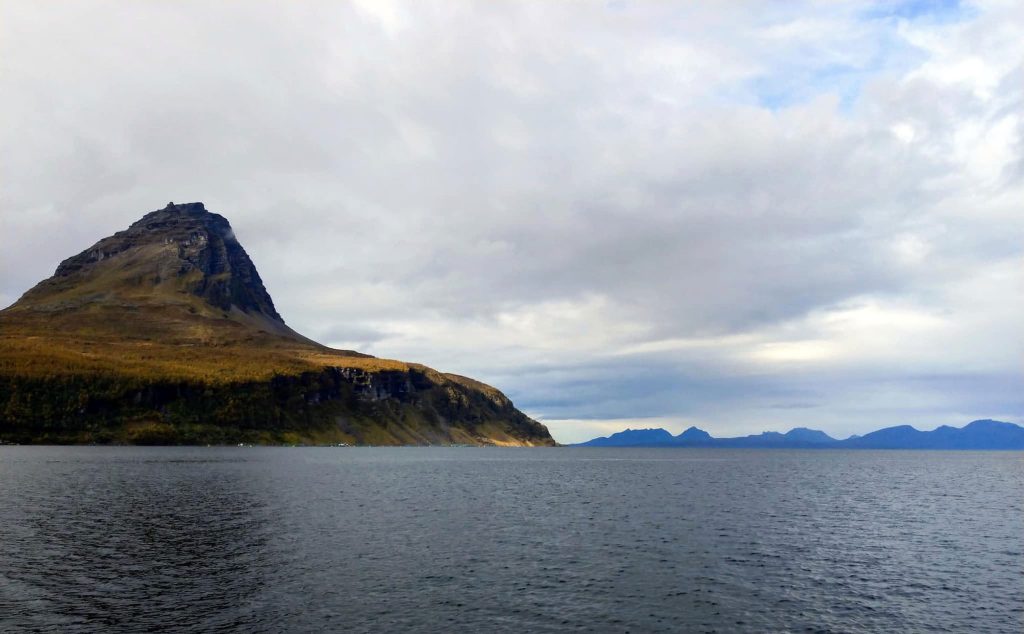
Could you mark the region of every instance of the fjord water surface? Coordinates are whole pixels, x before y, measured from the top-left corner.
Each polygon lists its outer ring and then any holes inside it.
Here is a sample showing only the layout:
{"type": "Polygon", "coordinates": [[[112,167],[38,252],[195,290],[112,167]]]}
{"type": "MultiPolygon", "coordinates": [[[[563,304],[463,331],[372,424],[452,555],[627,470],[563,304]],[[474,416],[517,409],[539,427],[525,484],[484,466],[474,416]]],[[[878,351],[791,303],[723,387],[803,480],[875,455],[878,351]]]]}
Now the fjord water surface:
{"type": "Polygon", "coordinates": [[[1019,452],[910,452],[650,449],[290,448],[168,448],[0,447],[0,631],[508,631],[666,631],[1021,632],[1024,613],[1024,455],[1019,452]]]}

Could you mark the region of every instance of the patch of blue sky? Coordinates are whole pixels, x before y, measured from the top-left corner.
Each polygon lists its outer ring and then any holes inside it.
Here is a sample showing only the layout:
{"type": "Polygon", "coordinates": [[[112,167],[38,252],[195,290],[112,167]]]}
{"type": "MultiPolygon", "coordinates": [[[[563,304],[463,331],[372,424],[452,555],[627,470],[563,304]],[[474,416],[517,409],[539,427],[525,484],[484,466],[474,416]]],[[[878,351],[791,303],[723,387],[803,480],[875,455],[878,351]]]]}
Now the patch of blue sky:
{"type": "Polygon", "coordinates": [[[804,68],[792,67],[781,69],[769,75],[760,76],[750,80],[747,87],[754,95],[757,105],[772,110],[782,109],[807,102],[824,94],[834,94],[839,98],[841,109],[846,110],[852,107],[860,93],[865,77],[865,72],[861,69],[850,66],[828,65],[820,68],[804,68]]]}
{"type": "Polygon", "coordinates": [[[860,14],[857,19],[868,21],[872,26],[867,35],[849,43],[850,63],[838,63],[810,47],[805,46],[778,56],[767,71],[747,81],[737,93],[742,100],[774,111],[805,103],[823,95],[834,95],[838,97],[841,111],[849,112],[857,103],[864,85],[874,77],[886,74],[901,74],[921,64],[925,59],[925,54],[899,35],[899,19],[885,19],[881,19],[887,16],[904,16],[900,19],[927,19],[935,25],[938,15],[957,16],[956,19],[967,19],[974,13],[958,3],[941,1],[928,3],[917,0],[911,2],[879,4],[889,13],[860,14]]]}
{"type": "Polygon", "coordinates": [[[890,19],[899,19],[917,21],[927,21],[933,23],[944,23],[955,22],[969,19],[977,13],[977,9],[969,4],[956,0],[915,0],[893,1],[884,0],[875,4],[861,13],[860,17],[867,20],[890,19]]]}
{"type": "Polygon", "coordinates": [[[855,106],[862,92],[863,86],[873,78],[887,74],[900,74],[921,64],[927,58],[922,51],[904,42],[889,41],[859,64],[814,63],[813,57],[798,62],[792,61],[775,66],[768,72],[750,79],[741,91],[748,95],[748,100],[763,108],[777,110],[805,103],[824,95],[833,95],[838,98],[841,111],[848,112],[855,106]]]}

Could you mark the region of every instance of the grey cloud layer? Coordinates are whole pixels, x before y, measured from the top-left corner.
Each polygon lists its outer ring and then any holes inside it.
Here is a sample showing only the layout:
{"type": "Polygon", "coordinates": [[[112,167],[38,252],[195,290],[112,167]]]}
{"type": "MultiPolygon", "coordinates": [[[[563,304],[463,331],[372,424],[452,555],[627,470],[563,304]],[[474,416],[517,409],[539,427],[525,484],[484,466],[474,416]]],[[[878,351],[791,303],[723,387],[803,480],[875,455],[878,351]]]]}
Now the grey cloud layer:
{"type": "Polygon", "coordinates": [[[94,3],[59,6],[7,1],[0,4],[0,116],[0,170],[0,300],[8,304],[66,257],[168,201],[202,200],[231,219],[287,320],[310,336],[380,354],[412,358],[496,382],[536,414],[559,419],[700,416],[721,431],[781,421],[770,413],[785,411],[852,430],[883,424],[853,410],[844,391],[906,384],[908,398],[878,397],[877,416],[935,416],[940,423],[981,407],[971,393],[991,394],[988,414],[1020,417],[1024,403],[1005,387],[1017,369],[1001,356],[966,375],[959,369],[992,339],[1020,348],[1022,337],[1010,312],[1020,307],[1022,156],[1022,14],[1012,3],[977,5],[956,14],[905,20],[870,16],[884,4],[712,5],[536,3],[94,3]],[[894,318],[936,317],[942,323],[883,345],[871,337],[894,318]],[[1004,302],[969,310],[957,302],[991,293],[1008,295],[1004,302]],[[948,396],[929,408],[922,380],[948,396]],[[947,358],[927,355],[927,342],[948,348],[947,358]],[[902,344],[908,358],[896,361],[885,350],[902,344]]]}

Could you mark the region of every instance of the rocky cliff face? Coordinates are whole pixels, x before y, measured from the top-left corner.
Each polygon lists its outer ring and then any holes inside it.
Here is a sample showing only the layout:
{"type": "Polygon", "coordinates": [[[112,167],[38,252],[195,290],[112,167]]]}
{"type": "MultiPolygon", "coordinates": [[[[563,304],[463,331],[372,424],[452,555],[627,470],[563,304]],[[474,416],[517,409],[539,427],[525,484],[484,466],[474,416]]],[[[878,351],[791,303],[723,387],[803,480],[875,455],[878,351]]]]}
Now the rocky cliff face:
{"type": "Polygon", "coordinates": [[[228,221],[197,203],[178,205],[172,203],[61,263],[54,276],[39,283],[10,308],[0,312],[0,439],[21,442],[148,442],[171,443],[246,442],[337,442],[375,444],[451,444],[554,445],[545,427],[521,413],[499,390],[467,378],[443,373],[419,365],[326,348],[286,327],[249,256],[235,237],[228,221]]]}
{"type": "Polygon", "coordinates": [[[88,249],[62,262],[52,278],[43,282],[25,295],[19,303],[37,303],[49,294],[82,283],[105,261],[119,257],[126,262],[125,255],[145,252],[148,266],[145,271],[136,271],[135,284],[152,286],[173,285],[203,299],[212,306],[228,312],[234,306],[243,312],[259,314],[278,322],[284,323],[249,256],[237,240],[227,219],[207,211],[202,203],[175,204],[170,202],[166,207],[149,213],[125,230],[103,239],[88,249]]]}

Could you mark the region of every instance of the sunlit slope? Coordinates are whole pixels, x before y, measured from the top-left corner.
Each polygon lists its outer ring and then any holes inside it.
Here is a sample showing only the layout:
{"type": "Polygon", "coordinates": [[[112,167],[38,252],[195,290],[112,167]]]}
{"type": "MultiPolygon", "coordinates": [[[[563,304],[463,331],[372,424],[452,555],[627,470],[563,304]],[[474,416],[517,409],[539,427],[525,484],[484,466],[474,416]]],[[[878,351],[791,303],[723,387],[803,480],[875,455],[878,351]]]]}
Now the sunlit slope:
{"type": "Polygon", "coordinates": [[[282,320],[252,263],[225,219],[196,204],[167,206],[62,263],[54,275],[29,291],[14,305],[0,313],[0,439],[22,442],[336,442],[386,444],[554,444],[545,428],[522,414],[496,389],[464,377],[443,374],[424,366],[328,348],[297,334],[282,320]]]}

